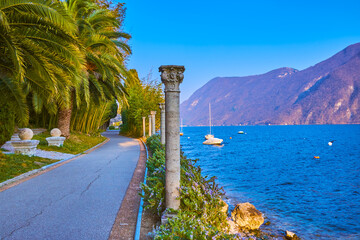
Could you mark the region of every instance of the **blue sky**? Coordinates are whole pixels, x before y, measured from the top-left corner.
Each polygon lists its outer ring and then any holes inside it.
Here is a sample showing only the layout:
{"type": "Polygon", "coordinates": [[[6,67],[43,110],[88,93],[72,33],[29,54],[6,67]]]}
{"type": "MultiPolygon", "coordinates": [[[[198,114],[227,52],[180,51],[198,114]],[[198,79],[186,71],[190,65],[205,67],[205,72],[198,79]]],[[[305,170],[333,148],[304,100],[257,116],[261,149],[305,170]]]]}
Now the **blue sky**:
{"type": "Polygon", "coordinates": [[[311,0],[294,1],[272,0],[253,1],[233,0],[214,1],[193,0],[173,1],[169,0],[141,1],[126,1],[127,13],[125,21],[125,30],[133,36],[129,43],[132,47],[133,53],[128,62],[128,67],[137,69],[141,78],[145,77],[152,73],[152,79],[159,79],[158,66],[171,64],[184,65],[186,69],[184,81],[181,85],[181,101],[185,100],[195,91],[212,78],[220,76],[242,76],[260,74],[281,67],[291,67],[301,70],[311,66],[329,57],[351,44],[360,42],[360,0],[311,0]]]}

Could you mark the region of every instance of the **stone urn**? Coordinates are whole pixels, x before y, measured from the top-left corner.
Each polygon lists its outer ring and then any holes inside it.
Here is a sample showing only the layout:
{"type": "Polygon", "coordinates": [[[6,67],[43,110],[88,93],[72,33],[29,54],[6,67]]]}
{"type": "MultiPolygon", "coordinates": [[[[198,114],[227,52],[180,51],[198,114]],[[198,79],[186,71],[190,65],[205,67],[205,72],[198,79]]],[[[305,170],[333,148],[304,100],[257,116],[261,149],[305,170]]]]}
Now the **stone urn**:
{"type": "Polygon", "coordinates": [[[243,203],[237,204],[235,208],[232,212],[231,215],[232,219],[236,224],[242,228],[244,228],[252,230],[258,229],[264,222],[264,217],[263,217],[261,212],[256,209],[253,205],[248,202],[247,203],[243,203]]]}
{"type": "Polygon", "coordinates": [[[57,128],[55,128],[50,131],[51,137],[46,138],[47,141],[49,146],[55,146],[59,147],[63,146],[63,144],[66,138],[65,137],[61,137],[61,131],[57,128]]]}
{"type": "Polygon", "coordinates": [[[32,130],[28,128],[23,128],[25,129],[21,129],[18,135],[21,140],[11,141],[11,145],[13,146],[14,150],[15,153],[19,153],[25,155],[31,156],[35,155],[36,150],[38,143],[39,145],[39,140],[31,140],[33,136],[33,132],[32,130]]]}

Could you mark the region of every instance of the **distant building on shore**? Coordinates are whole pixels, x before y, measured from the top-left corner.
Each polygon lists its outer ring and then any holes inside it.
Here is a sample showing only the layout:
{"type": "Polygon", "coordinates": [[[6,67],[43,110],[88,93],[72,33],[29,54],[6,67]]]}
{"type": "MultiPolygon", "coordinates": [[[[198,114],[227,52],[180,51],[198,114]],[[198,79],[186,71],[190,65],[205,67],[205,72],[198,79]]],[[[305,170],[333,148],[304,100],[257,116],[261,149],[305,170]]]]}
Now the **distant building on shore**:
{"type": "Polygon", "coordinates": [[[110,123],[109,126],[120,126],[122,123],[122,119],[121,114],[116,114],[118,115],[114,118],[110,119],[110,123]]]}

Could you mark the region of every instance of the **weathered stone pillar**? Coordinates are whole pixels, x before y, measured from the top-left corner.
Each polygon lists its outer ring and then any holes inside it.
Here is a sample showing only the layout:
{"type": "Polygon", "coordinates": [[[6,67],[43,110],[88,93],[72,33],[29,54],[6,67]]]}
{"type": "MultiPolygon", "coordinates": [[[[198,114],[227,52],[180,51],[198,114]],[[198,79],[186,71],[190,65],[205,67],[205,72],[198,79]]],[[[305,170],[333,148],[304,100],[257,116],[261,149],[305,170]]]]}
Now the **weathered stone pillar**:
{"type": "Polygon", "coordinates": [[[150,114],[151,112],[152,120],[152,134],[156,134],[155,121],[155,119],[156,111],[151,111],[150,114]]]}
{"type": "Polygon", "coordinates": [[[161,140],[161,144],[165,144],[165,104],[163,103],[159,103],[159,107],[161,111],[161,115],[160,128],[161,140]]]}
{"type": "Polygon", "coordinates": [[[145,120],[146,122],[146,117],[142,117],[143,123],[143,137],[147,136],[146,135],[146,124],[145,120]]]}
{"type": "Polygon", "coordinates": [[[149,136],[152,136],[152,128],[151,130],[152,126],[150,125],[152,125],[151,121],[152,123],[151,119],[152,121],[152,115],[148,115],[149,121],[149,136]]]}
{"type": "Polygon", "coordinates": [[[165,149],[166,155],[165,159],[166,161],[165,165],[166,171],[166,183],[165,187],[166,193],[166,209],[170,208],[178,210],[180,206],[179,194],[180,182],[180,140],[179,129],[180,125],[179,116],[179,97],[180,93],[179,86],[184,77],[183,73],[185,70],[184,66],[168,65],[164,65],[159,68],[161,75],[161,79],[165,86],[165,122],[166,142],[165,149]]]}

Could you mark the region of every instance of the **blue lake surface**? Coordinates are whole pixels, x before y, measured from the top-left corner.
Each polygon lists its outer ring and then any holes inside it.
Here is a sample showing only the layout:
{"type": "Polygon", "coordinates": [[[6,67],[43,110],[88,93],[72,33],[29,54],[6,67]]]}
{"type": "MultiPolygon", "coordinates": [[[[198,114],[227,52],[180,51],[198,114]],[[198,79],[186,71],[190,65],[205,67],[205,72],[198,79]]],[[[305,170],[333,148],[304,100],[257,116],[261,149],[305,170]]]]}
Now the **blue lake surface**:
{"type": "Polygon", "coordinates": [[[204,137],[208,132],[208,127],[183,127],[184,134],[181,138],[182,149],[189,158],[199,159],[198,163],[202,168],[204,173],[209,176],[217,176],[217,182],[224,187],[230,204],[235,205],[240,202],[250,202],[265,215],[267,221],[271,222],[268,228],[275,230],[287,230],[295,232],[303,239],[360,239],[360,125],[297,125],[295,126],[255,126],[213,127],[213,132],[216,137],[224,139],[224,146],[215,146],[203,145],[204,137]],[[332,146],[327,145],[330,140],[335,140],[332,146]],[[242,130],[247,134],[237,134],[242,130]],[[320,156],[319,160],[313,157],[320,156]]]}

